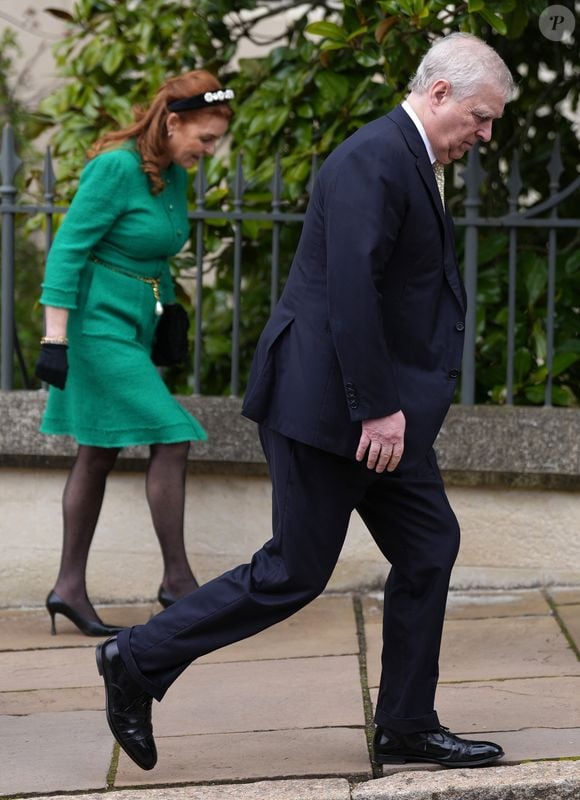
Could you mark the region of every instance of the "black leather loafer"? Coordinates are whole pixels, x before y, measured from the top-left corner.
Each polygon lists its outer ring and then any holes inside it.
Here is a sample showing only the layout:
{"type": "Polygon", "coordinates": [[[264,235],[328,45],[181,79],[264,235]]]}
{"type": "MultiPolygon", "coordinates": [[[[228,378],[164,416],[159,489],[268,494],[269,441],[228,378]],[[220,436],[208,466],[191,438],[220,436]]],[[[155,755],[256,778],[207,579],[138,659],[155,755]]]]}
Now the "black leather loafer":
{"type": "Polygon", "coordinates": [[[399,764],[407,762],[428,762],[451,768],[470,767],[478,766],[494,762],[505,754],[498,744],[486,741],[474,741],[460,738],[443,727],[428,731],[409,734],[403,734],[392,732],[377,726],[374,738],[374,751],[375,761],[379,764],[399,764]]]}
{"type": "Polygon", "coordinates": [[[96,656],[99,674],[103,677],[105,687],[107,720],[114,737],[130,758],[144,770],[151,770],[157,762],[157,752],[152,730],[151,713],[153,697],[142,690],[133,680],[125,668],[119,654],[116,637],[111,637],[97,647],[96,656]]]}

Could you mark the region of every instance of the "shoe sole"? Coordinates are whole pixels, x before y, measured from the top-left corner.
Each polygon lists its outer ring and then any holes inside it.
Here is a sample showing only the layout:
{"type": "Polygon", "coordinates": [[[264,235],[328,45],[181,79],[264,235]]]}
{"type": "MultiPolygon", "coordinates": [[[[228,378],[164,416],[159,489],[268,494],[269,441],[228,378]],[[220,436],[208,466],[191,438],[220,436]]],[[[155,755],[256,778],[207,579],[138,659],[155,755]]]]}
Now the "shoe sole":
{"type": "Polygon", "coordinates": [[[446,761],[418,757],[376,756],[374,759],[377,764],[384,765],[401,765],[407,763],[430,763],[449,768],[467,768],[481,766],[493,763],[497,761],[503,757],[504,753],[500,755],[472,761],[464,761],[458,762],[446,761]]]}
{"type": "Polygon", "coordinates": [[[108,694],[105,680],[102,650],[106,642],[103,642],[96,647],[96,658],[98,673],[102,677],[105,684],[105,694],[106,716],[109,727],[115,739],[119,745],[132,761],[138,765],[142,769],[147,771],[153,769],[155,764],[149,765],[145,765],[135,758],[126,748],[120,736],[117,732],[110,713],[109,708],[108,694]]]}

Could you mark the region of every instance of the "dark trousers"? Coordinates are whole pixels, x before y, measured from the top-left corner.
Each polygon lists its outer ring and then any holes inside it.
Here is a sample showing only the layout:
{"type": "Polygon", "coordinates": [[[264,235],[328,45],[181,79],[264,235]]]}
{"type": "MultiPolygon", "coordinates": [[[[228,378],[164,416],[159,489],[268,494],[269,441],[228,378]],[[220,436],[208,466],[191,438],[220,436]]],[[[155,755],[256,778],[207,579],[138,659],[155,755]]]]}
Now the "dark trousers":
{"type": "Polygon", "coordinates": [[[264,428],[260,432],[273,486],[273,536],[250,560],[214,579],[141,626],[123,630],[117,637],[121,656],[133,679],[159,701],[183,670],[198,657],[256,633],[293,614],[323,592],[338,559],[352,512],[356,508],[391,567],[385,590],[382,676],[375,719],[378,724],[404,733],[433,728],[439,723],[433,705],[438,675],[438,658],[449,579],[459,544],[459,527],[446,497],[433,451],[420,466],[403,472],[378,475],[362,464],[307,446],[264,428]]]}

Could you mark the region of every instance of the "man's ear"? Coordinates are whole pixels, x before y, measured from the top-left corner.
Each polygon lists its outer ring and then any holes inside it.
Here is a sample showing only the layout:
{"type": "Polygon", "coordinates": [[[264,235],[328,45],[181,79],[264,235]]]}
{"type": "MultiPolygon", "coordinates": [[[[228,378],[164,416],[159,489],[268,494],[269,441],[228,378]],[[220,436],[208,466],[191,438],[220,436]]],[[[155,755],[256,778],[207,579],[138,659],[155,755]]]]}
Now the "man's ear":
{"type": "Polygon", "coordinates": [[[451,96],[451,84],[445,79],[439,79],[432,84],[429,91],[429,99],[432,106],[441,106],[449,100],[451,96]]]}

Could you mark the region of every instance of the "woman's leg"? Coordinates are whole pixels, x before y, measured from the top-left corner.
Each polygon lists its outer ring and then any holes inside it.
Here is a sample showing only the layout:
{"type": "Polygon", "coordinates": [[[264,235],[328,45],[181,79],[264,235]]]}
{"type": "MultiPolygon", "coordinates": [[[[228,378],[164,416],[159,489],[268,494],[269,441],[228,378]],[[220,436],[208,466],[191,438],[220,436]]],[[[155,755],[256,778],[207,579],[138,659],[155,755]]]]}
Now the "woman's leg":
{"type": "Polygon", "coordinates": [[[103,500],[107,477],[114,465],[120,448],[104,448],[81,445],[65,486],[62,503],[63,511],[63,547],[60,567],[54,590],[63,601],[67,603],[85,619],[98,622],[98,617],[88,598],[86,588],[86,568],[89,551],[96,527],[103,500]]]}
{"type": "Polygon", "coordinates": [[[187,457],[189,449],[189,441],[172,444],[153,444],[150,449],[151,454],[146,477],[146,492],[155,531],[160,544],[164,567],[162,586],[169,595],[178,598],[188,594],[198,588],[198,584],[192,572],[186,554],[184,540],[184,516],[187,457]]]}

